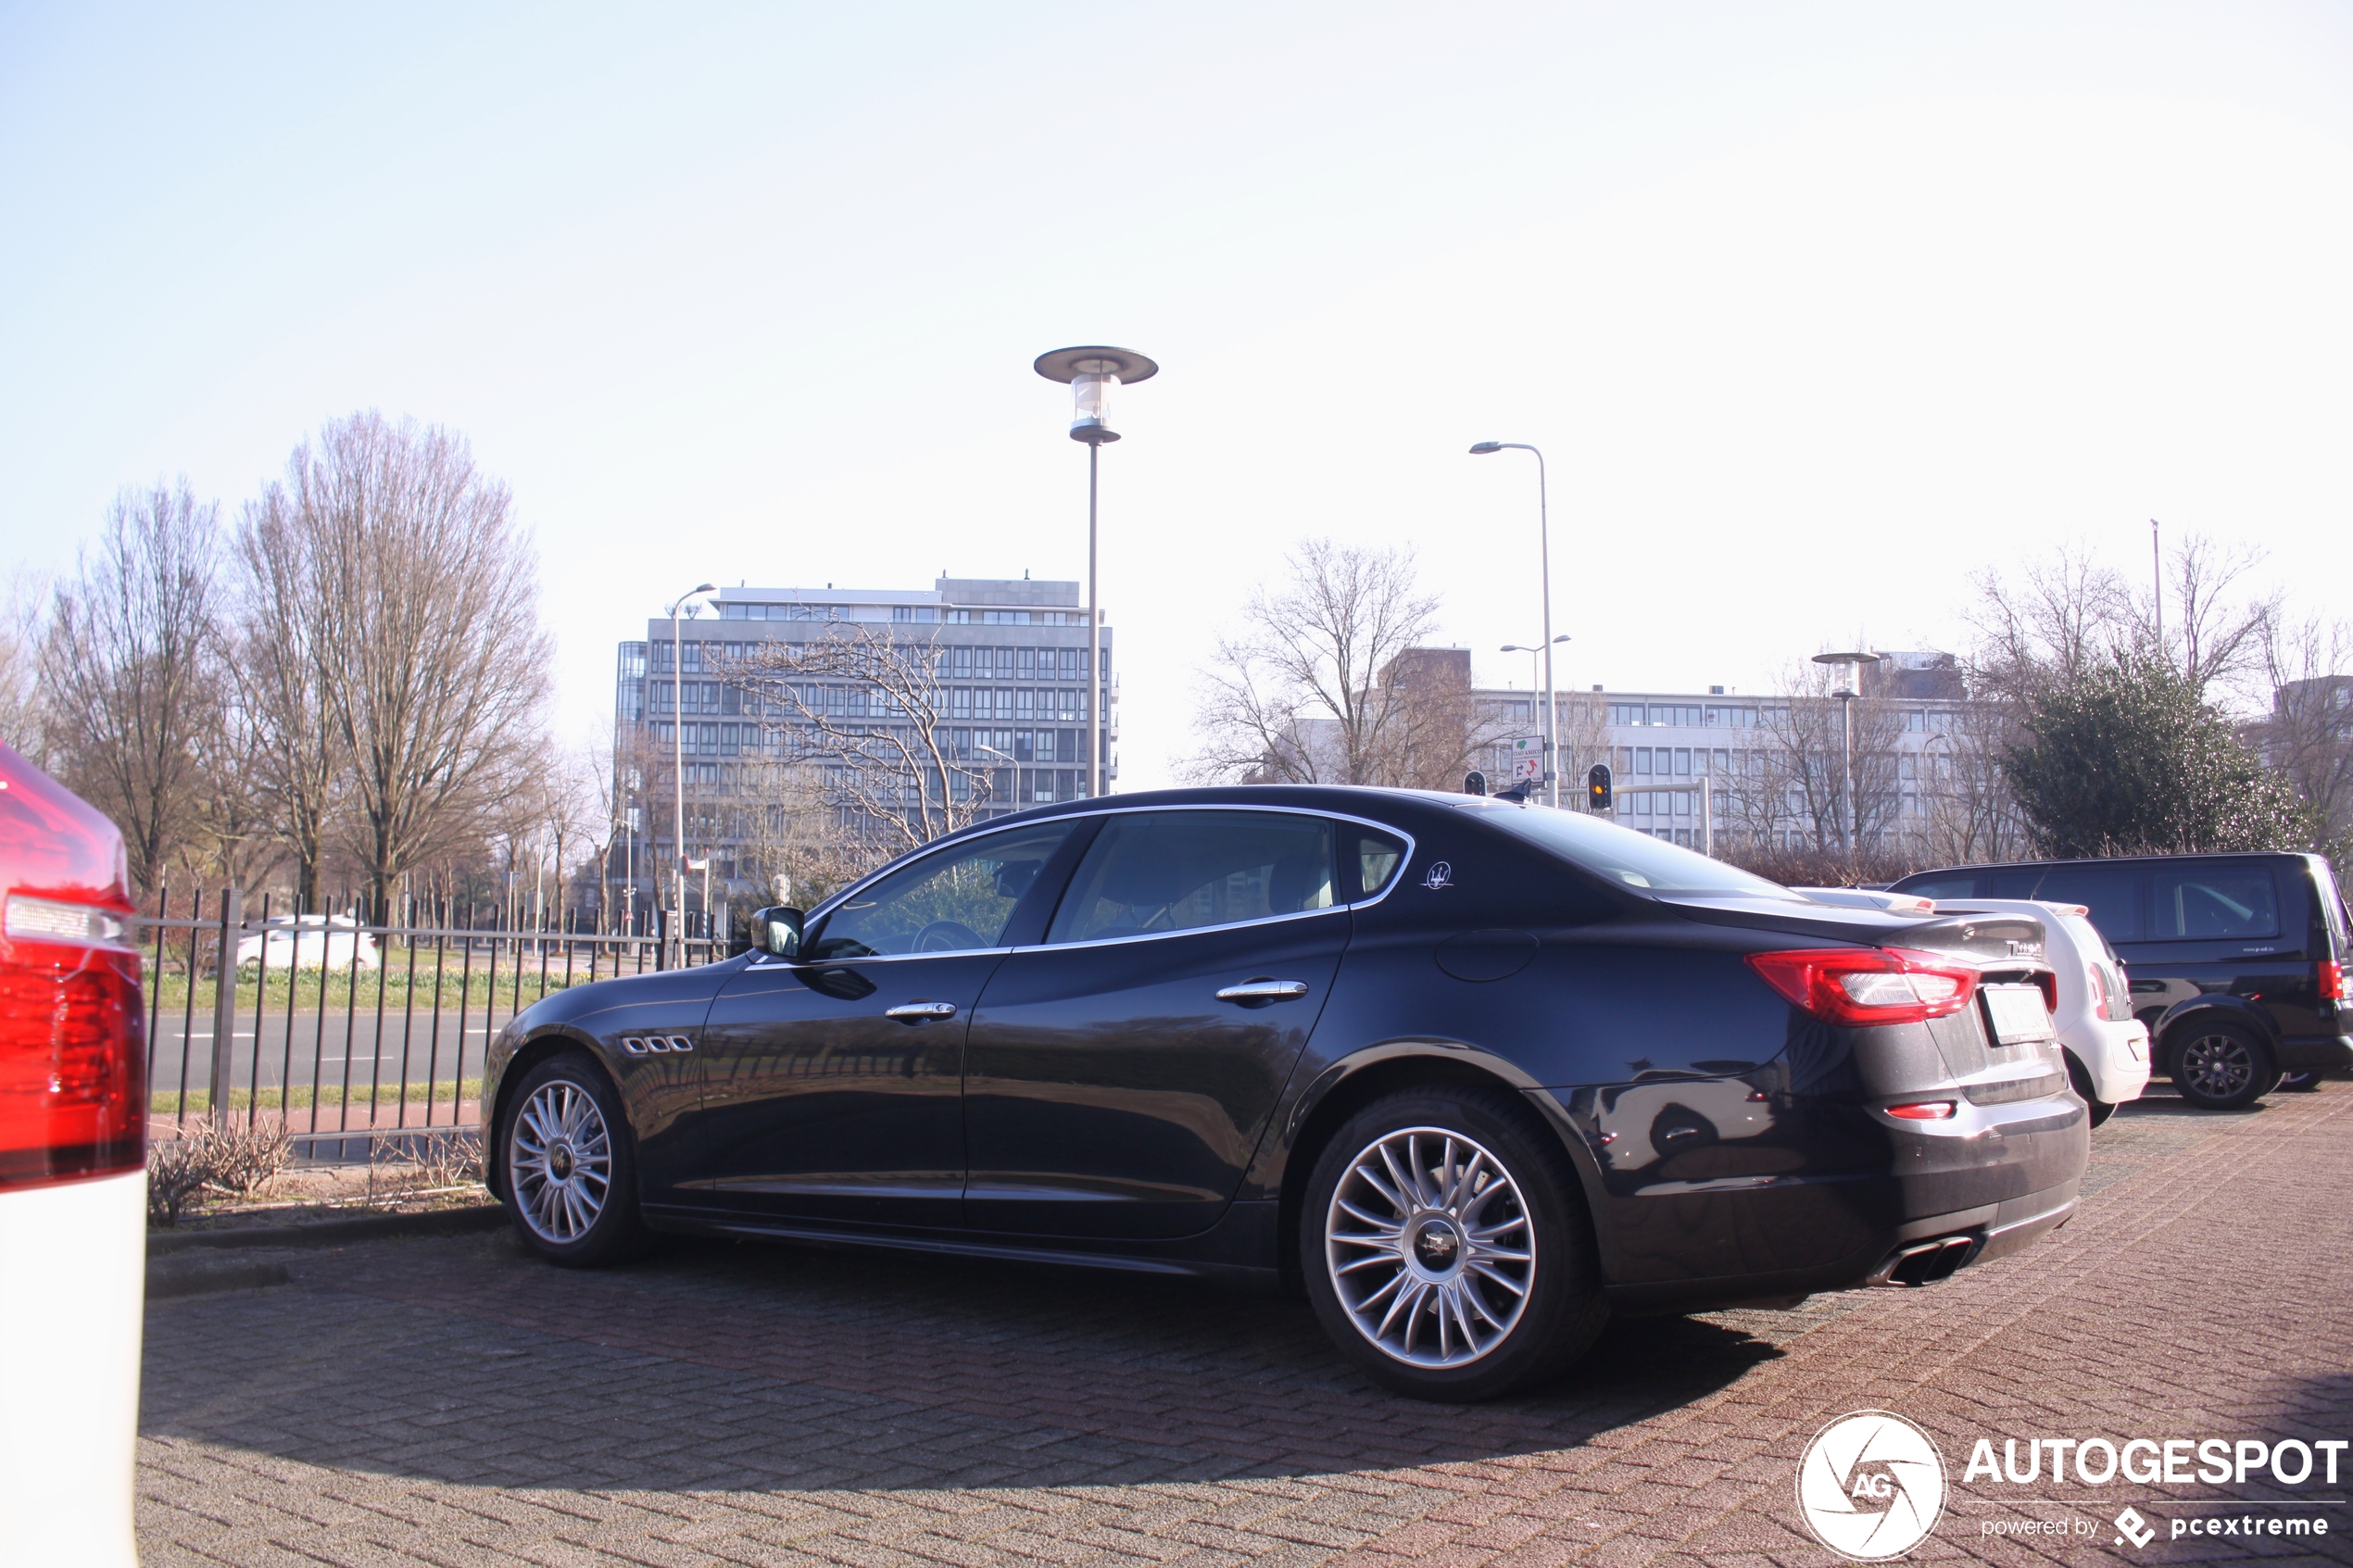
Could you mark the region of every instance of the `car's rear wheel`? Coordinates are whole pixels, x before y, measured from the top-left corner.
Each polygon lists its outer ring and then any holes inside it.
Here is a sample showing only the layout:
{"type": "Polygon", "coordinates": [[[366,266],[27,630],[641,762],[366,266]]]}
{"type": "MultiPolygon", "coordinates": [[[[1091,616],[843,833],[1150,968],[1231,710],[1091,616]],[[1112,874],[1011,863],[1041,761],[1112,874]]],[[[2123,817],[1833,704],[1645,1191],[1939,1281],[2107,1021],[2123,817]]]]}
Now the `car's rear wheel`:
{"type": "Polygon", "coordinates": [[[2099,1100],[2087,1069],[2070,1051],[2066,1058],[2070,1083],[2075,1092],[2089,1107],[2089,1123],[2095,1129],[2113,1116],[2116,1107],[2114,1103],[2099,1100]]]}
{"type": "Polygon", "coordinates": [[[2317,1092],[2321,1086],[2322,1075],[2316,1071],[2283,1073],[2276,1087],[2283,1090],[2304,1093],[2317,1092]]]}
{"type": "Polygon", "coordinates": [[[1337,1346],[1378,1382],[1414,1398],[1466,1402],[1491,1398],[1558,1373],[1588,1347],[1607,1319],[1589,1218],[1567,1154],[1509,1091],[1435,1086],[1391,1093],[1361,1109],[1329,1139],[1316,1163],[1301,1215],[1302,1269],[1315,1310],[1337,1346]]]}
{"type": "Polygon", "coordinates": [[[2199,1022],[2180,1029],[2182,1037],[2172,1054],[2174,1081],[2183,1099],[2207,1110],[2239,1110],[2270,1091],[2280,1077],[2267,1045],[2248,1030],[2229,1022],[2199,1022]]]}
{"type": "Polygon", "coordinates": [[[502,1158],[506,1203],[511,1222],[526,1245],[553,1262],[574,1267],[597,1266],[640,1255],[651,1240],[638,1214],[634,1142],[618,1092],[601,1068],[584,1053],[565,1052],[534,1066],[518,1085],[504,1120],[502,1158]]]}

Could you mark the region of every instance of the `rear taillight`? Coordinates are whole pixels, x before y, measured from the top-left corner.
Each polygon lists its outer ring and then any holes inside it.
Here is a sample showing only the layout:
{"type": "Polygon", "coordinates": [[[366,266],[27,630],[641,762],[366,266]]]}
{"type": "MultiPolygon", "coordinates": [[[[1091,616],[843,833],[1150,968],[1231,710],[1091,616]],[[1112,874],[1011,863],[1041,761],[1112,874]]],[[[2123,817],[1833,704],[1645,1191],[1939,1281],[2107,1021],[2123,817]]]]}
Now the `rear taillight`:
{"type": "Polygon", "coordinates": [[[2055,1015],[2058,1008],[2057,988],[2055,972],[2046,971],[2035,976],[2034,983],[2043,994],[2046,1011],[2055,1015]]]}
{"type": "Polygon", "coordinates": [[[2095,963],[2087,963],[2084,970],[2085,983],[2094,1016],[2103,1022],[2113,1019],[2106,976],[2102,966],[2095,963]]]}
{"type": "Polygon", "coordinates": [[[145,1066],[139,957],[123,943],[130,909],[120,835],[106,819],[5,746],[0,745],[0,1189],[140,1169],[144,1162],[145,1066]]]}
{"type": "Polygon", "coordinates": [[[1944,1120],[1953,1118],[1957,1112],[1957,1102],[1952,1100],[1929,1101],[1902,1103],[1886,1107],[1887,1113],[1897,1118],[1919,1121],[1944,1120]]]}
{"type": "Polygon", "coordinates": [[[2345,999],[2344,968],[2340,961],[2333,959],[2321,960],[2319,964],[2319,990],[2322,999],[2337,1000],[2345,999]]]}
{"type": "Polygon", "coordinates": [[[1746,954],[1748,965],[1792,1003],[1828,1022],[1851,1026],[1917,1022],[1955,1013],[1968,1005],[1980,980],[1976,969],[1931,953],[1904,948],[1824,948],[1746,954]]]}

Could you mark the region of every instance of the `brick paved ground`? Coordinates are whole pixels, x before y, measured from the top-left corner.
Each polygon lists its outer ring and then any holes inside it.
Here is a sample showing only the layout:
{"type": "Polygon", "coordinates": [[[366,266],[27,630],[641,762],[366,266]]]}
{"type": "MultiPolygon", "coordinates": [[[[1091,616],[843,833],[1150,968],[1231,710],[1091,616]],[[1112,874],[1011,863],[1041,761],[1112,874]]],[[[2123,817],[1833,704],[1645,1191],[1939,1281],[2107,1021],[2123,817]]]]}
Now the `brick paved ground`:
{"type": "MultiPolygon", "coordinates": [[[[1956,1485],[1945,1520],[1914,1559],[2016,1562],[2167,1562],[2253,1555],[2239,1540],[2118,1549],[2106,1522],[2127,1500],[2158,1522],[2214,1511],[2192,1499],[2289,1497],[2284,1489],[1958,1485],[1977,1436],[2353,1436],[2353,1084],[2233,1116],[2198,1115],[2164,1098],[2130,1109],[2099,1134],[2082,1217],[2043,1246],[1927,1290],[1819,1297],[1800,1311],[1619,1323],[1570,1378],[1532,1397],[1471,1409],[1419,1405],[1372,1389],[1332,1355],[1304,1306],[1153,1279],[761,1246],[683,1245],[629,1271],[564,1274],[523,1259],[502,1236],[387,1242],[283,1257],[292,1286],[156,1302],[149,1310],[140,1525],[149,1563],[780,1564],[1270,1563],[1831,1565],[1795,1520],[1795,1458],[1823,1422],[1861,1407],[1896,1410],[1935,1435],[1956,1485]],[[2098,1536],[2021,1541],[1982,1534],[1992,1520],[2096,1520],[2098,1536]]],[[[2353,1506],[2320,1507],[2336,1532],[2301,1560],[2353,1562],[2353,1506]]],[[[2347,1499],[2353,1487],[2306,1486],[2295,1497],[2347,1499]]]]}

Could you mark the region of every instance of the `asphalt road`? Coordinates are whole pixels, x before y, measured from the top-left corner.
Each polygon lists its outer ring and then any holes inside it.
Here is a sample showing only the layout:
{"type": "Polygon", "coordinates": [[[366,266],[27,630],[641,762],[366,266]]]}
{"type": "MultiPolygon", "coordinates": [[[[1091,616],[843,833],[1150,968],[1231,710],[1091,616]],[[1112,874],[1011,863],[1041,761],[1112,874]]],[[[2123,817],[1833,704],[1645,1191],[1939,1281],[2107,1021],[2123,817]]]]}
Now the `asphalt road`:
{"type": "Polygon", "coordinates": [[[1943,1516],[1913,1560],[2045,1565],[2229,1560],[2346,1562],[2353,1486],[2246,1479],[2094,1485],[1964,1476],[1976,1445],[2045,1439],[2296,1441],[2353,1438],[2353,1257],[2345,1213],[2353,1183],[2353,1083],[2229,1114],[2196,1113],[2161,1091],[2099,1130],[2079,1217],[2037,1246],[1925,1288],[1818,1296],[1796,1310],[1621,1321],[1556,1385],[1484,1407],[1419,1404],[1371,1386],[1328,1348],[1302,1302],[1231,1294],[1192,1281],[777,1245],[677,1242],[629,1268],[568,1272],[524,1258],[503,1233],[281,1252],[291,1284],[150,1303],[138,1519],[148,1564],[610,1564],[998,1568],[1020,1563],[1541,1568],[1835,1568],[1801,1525],[1793,1480],[1813,1435],[1850,1411],[1892,1410],[1933,1437],[1946,1480],[1943,1516]],[[2191,1523],[2281,1516],[2331,1522],[2326,1539],[2190,1536],[2191,1523]],[[2155,1537],[2127,1548],[2114,1520],[2130,1505],[2155,1537]]]}
{"type": "MultiPolygon", "coordinates": [[[[478,1076],[487,1042],[512,1014],[502,1007],[488,1016],[477,1003],[461,1018],[450,1008],[435,1021],[429,1010],[407,1016],[392,1011],[379,1023],[371,1008],[348,1018],[342,1010],[266,1014],[257,1022],[249,1011],[239,1018],[232,1036],[233,1086],[244,1089],[255,1085],[256,1042],[259,1042],[258,1085],[276,1089],[289,1080],[299,1087],[320,1082],[339,1090],[347,1060],[353,1085],[365,1085],[373,1071],[387,1086],[400,1084],[405,1052],[411,1083],[422,1083],[431,1065],[437,1082],[448,1083],[458,1073],[462,1042],[464,1075],[478,1076]]],[[[162,1095],[178,1091],[184,1060],[189,1090],[207,1088],[214,1044],[209,1017],[199,1016],[191,1026],[180,1017],[159,1019],[150,1047],[152,1088],[162,1095]]]]}

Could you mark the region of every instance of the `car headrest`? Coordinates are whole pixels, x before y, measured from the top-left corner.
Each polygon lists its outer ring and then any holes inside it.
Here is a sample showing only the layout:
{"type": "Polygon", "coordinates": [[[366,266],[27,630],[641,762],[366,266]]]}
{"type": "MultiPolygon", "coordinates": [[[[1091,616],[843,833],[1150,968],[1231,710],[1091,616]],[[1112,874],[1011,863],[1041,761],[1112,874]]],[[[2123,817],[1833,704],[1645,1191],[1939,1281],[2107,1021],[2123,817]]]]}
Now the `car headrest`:
{"type": "Polygon", "coordinates": [[[1323,890],[1330,881],[1328,868],[1320,855],[1305,854],[1279,858],[1271,868],[1268,885],[1269,912],[1276,915],[1298,912],[1310,907],[1309,900],[1323,890]]]}

